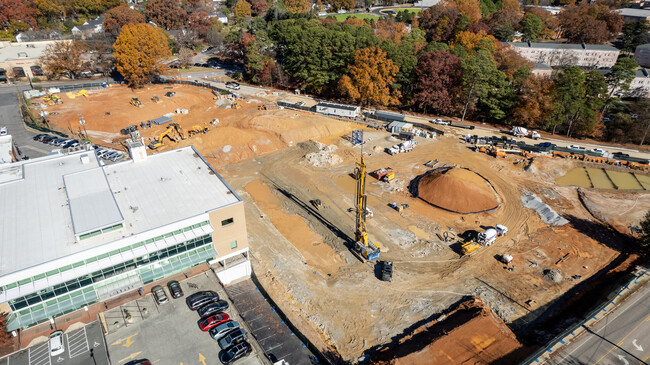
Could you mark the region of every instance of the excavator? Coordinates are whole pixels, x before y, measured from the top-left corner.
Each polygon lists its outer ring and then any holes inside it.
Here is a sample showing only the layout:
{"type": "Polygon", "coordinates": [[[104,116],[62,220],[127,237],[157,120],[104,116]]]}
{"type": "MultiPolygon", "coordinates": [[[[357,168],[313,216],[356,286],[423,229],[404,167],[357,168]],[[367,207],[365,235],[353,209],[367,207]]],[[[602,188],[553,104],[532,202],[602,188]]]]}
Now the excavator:
{"type": "Polygon", "coordinates": [[[150,143],[149,146],[150,149],[154,150],[162,146],[163,146],[163,138],[166,137],[175,142],[186,139],[184,133],[181,127],[176,123],[170,123],[167,129],[163,132],[150,143]]]}
{"type": "Polygon", "coordinates": [[[367,199],[366,188],[365,184],[367,175],[366,168],[362,152],[360,163],[356,163],[357,167],[354,173],[357,180],[355,203],[356,203],[356,227],[354,249],[357,253],[367,260],[370,261],[377,259],[380,253],[380,249],[378,245],[370,241],[368,235],[366,225],[367,199]]]}
{"type": "Polygon", "coordinates": [[[190,137],[194,135],[202,133],[206,133],[208,130],[208,128],[207,127],[203,127],[199,125],[194,125],[196,126],[193,126],[187,130],[188,136],[190,137]]]}

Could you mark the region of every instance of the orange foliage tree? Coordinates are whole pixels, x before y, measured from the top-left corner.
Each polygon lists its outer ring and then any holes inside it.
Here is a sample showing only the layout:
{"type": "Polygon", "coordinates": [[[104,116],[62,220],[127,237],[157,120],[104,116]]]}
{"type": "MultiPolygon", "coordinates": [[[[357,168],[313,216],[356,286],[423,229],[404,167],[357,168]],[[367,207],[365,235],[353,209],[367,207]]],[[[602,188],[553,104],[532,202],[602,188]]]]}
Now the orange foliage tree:
{"type": "Polygon", "coordinates": [[[85,51],[84,43],[77,41],[62,41],[50,44],[46,47],[40,60],[43,66],[45,72],[49,78],[55,77],[66,76],[71,79],[75,78],[76,74],[80,72],[84,63],[81,57],[85,51]]]}
{"type": "Polygon", "coordinates": [[[235,5],[234,9],[235,19],[238,20],[238,21],[251,16],[251,4],[244,0],[239,0],[235,5]]]}
{"type": "Polygon", "coordinates": [[[356,51],[354,64],[348,66],[349,75],[344,75],[340,78],[338,87],[340,92],[354,101],[366,105],[372,104],[379,105],[383,105],[398,104],[401,93],[391,87],[400,68],[393,63],[381,49],[373,47],[369,47],[364,49],[356,51]]]}
{"type": "Polygon", "coordinates": [[[141,24],[128,24],[123,27],[119,36],[113,46],[117,69],[120,73],[129,83],[133,87],[139,87],[150,81],[153,76],[164,71],[166,67],[162,60],[171,57],[171,52],[169,46],[167,37],[160,28],[147,24],[139,23],[141,24]]]}
{"type": "Polygon", "coordinates": [[[518,13],[521,13],[522,11],[518,0],[502,0],[501,10],[505,10],[514,11],[518,13]]]}
{"type": "Polygon", "coordinates": [[[309,0],[284,0],[285,8],[289,11],[293,13],[302,13],[309,12],[311,7],[311,4],[309,0]]]}
{"type": "Polygon", "coordinates": [[[405,23],[397,22],[394,19],[391,18],[387,19],[383,19],[372,22],[372,25],[375,30],[375,35],[379,38],[383,40],[392,40],[395,44],[399,46],[401,42],[402,36],[408,35],[408,30],[405,23]]]}
{"type": "Polygon", "coordinates": [[[111,9],[104,14],[103,29],[106,33],[112,33],[116,38],[119,34],[121,27],[127,24],[132,24],[143,23],[146,21],[144,15],[137,11],[132,9],[126,5],[121,5],[111,9]]]}
{"type": "Polygon", "coordinates": [[[491,51],[495,51],[496,46],[499,42],[492,35],[488,35],[483,29],[477,33],[469,31],[463,31],[458,33],[452,44],[454,46],[459,46],[464,48],[467,53],[468,57],[470,57],[475,54],[478,48],[485,48],[491,51]]]}
{"type": "Polygon", "coordinates": [[[477,23],[481,18],[480,0],[446,0],[442,3],[446,6],[454,6],[460,11],[461,15],[467,16],[471,23],[477,23]]]}
{"type": "Polygon", "coordinates": [[[520,83],[517,91],[516,104],[512,112],[512,123],[516,125],[521,125],[533,128],[543,128],[554,107],[554,103],[552,94],[554,85],[552,79],[548,77],[531,75],[520,83]]]}

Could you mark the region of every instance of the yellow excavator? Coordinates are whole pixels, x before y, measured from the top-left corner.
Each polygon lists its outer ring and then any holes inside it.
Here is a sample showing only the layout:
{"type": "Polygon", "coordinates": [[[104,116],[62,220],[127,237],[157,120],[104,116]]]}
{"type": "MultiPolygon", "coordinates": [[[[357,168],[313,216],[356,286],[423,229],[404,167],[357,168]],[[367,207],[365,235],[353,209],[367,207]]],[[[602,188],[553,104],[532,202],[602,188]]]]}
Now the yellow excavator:
{"type": "Polygon", "coordinates": [[[357,180],[355,203],[356,203],[356,227],[354,249],[357,253],[367,260],[370,261],[377,259],[380,253],[380,249],[378,245],[370,241],[368,235],[366,226],[367,208],[367,197],[365,184],[367,175],[366,170],[366,166],[363,157],[363,153],[362,151],[360,163],[356,163],[357,167],[354,173],[357,180]]]}
{"type": "Polygon", "coordinates": [[[150,143],[149,146],[150,149],[154,150],[162,146],[163,146],[163,141],[164,137],[168,137],[171,141],[177,142],[180,140],[184,140],[185,136],[183,131],[181,127],[176,123],[170,123],[167,129],[163,132],[150,143]]]}
{"type": "Polygon", "coordinates": [[[188,136],[189,137],[190,137],[194,135],[202,133],[206,133],[208,130],[208,128],[207,127],[203,127],[199,125],[194,125],[196,126],[193,126],[187,130],[188,136]]]}

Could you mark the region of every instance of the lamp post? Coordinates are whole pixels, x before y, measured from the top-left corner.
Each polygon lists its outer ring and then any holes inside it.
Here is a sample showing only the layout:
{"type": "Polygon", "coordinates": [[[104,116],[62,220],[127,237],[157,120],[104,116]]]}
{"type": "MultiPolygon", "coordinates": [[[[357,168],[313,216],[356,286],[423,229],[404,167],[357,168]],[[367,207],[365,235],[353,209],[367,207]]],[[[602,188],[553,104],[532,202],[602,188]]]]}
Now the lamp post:
{"type": "Polygon", "coordinates": [[[80,118],[79,123],[83,126],[86,139],[89,140],[89,139],[86,128],[85,126],[86,122],[83,118],[83,117],[80,113],[80,118]]]}

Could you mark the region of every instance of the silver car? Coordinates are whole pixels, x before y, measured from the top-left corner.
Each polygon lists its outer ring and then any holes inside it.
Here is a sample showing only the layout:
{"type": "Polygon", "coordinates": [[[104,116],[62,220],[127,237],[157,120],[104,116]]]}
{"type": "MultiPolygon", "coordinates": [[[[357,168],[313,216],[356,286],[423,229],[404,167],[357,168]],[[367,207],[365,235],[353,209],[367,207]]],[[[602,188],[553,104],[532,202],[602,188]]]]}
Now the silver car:
{"type": "Polygon", "coordinates": [[[163,304],[168,302],[169,300],[162,286],[158,285],[157,285],[152,288],[152,293],[158,304],[163,304]]]}
{"type": "Polygon", "coordinates": [[[235,329],[240,327],[238,322],[234,321],[231,320],[224,323],[215,327],[209,331],[210,334],[213,338],[214,339],[218,341],[229,332],[235,329]]]}
{"type": "Polygon", "coordinates": [[[238,328],[230,331],[225,334],[218,342],[222,350],[225,350],[229,348],[233,345],[243,341],[247,341],[247,336],[245,330],[242,328],[238,328]]]}

